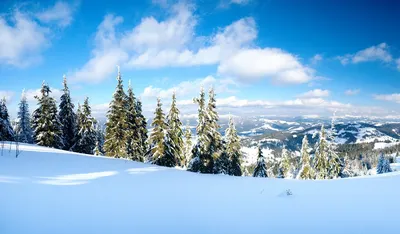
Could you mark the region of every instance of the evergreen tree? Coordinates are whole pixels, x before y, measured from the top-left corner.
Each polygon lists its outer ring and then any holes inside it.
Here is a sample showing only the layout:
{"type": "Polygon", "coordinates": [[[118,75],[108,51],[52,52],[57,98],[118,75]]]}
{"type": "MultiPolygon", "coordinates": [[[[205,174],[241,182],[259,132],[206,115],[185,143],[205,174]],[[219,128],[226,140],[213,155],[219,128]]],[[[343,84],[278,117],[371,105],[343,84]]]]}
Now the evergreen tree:
{"type": "Polygon", "coordinates": [[[152,163],[162,166],[173,167],[177,165],[178,161],[173,152],[172,140],[168,133],[168,126],[165,120],[165,114],[163,113],[161,100],[158,97],[157,102],[157,106],[155,112],[155,116],[153,120],[151,126],[152,124],[153,129],[150,135],[149,140],[150,149],[148,153],[148,157],[152,163]]]}
{"type": "Polygon", "coordinates": [[[258,153],[257,164],[254,170],[253,177],[268,177],[267,172],[267,170],[264,157],[262,153],[261,147],[259,145],[258,149],[258,153]]]}
{"type": "Polygon", "coordinates": [[[0,141],[13,141],[15,138],[15,134],[10,122],[9,117],[8,110],[6,104],[6,100],[4,97],[0,102],[0,141]]]}
{"type": "Polygon", "coordinates": [[[102,154],[101,150],[100,149],[99,142],[97,139],[96,144],[96,145],[93,151],[93,154],[97,156],[101,156],[102,154]]]}
{"type": "Polygon", "coordinates": [[[176,98],[175,91],[172,96],[172,101],[171,105],[170,110],[167,116],[168,132],[169,135],[172,141],[173,153],[178,160],[178,165],[180,166],[184,166],[185,164],[185,160],[183,152],[183,137],[182,122],[180,121],[179,114],[180,113],[178,108],[177,107],[176,102],[176,98]]]}
{"type": "Polygon", "coordinates": [[[78,115],[78,130],[76,140],[78,141],[72,146],[72,150],[76,152],[88,154],[93,154],[96,145],[97,139],[97,133],[94,126],[95,126],[96,121],[91,115],[91,107],[90,109],[88,98],[86,98],[82,107],[83,108],[79,108],[80,112],[78,115]]]}
{"type": "Polygon", "coordinates": [[[328,179],[329,177],[328,153],[328,149],[327,142],[325,136],[325,130],[323,125],[322,125],[320,133],[320,137],[315,154],[315,161],[314,166],[316,173],[316,178],[319,179],[328,179]]]}
{"type": "Polygon", "coordinates": [[[378,161],[377,170],[377,174],[381,174],[385,173],[392,172],[392,170],[390,166],[389,160],[385,158],[383,154],[382,153],[379,157],[378,161]]]}
{"type": "Polygon", "coordinates": [[[192,157],[189,163],[188,168],[189,171],[198,172],[204,172],[200,170],[202,170],[204,163],[208,163],[202,155],[206,153],[207,149],[207,141],[208,141],[205,129],[206,125],[206,108],[205,93],[203,88],[201,88],[199,97],[193,99],[194,103],[198,103],[198,123],[196,128],[197,140],[197,144],[193,147],[192,152],[192,157]]]}
{"type": "Polygon", "coordinates": [[[226,144],[226,153],[229,159],[229,166],[228,173],[229,175],[240,176],[242,175],[241,164],[242,154],[241,150],[240,139],[237,134],[237,133],[232,117],[230,117],[229,120],[229,125],[225,132],[226,144]]]}
{"type": "Polygon", "coordinates": [[[137,116],[136,120],[140,137],[140,143],[138,151],[138,154],[143,156],[144,155],[146,154],[148,146],[147,143],[148,138],[147,123],[146,119],[142,113],[142,104],[140,100],[141,99],[138,99],[136,105],[136,112],[137,116]]]}
{"type": "Polygon", "coordinates": [[[33,137],[33,132],[31,126],[30,114],[29,109],[29,105],[28,105],[26,96],[25,91],[23,91],[19,105],[18,117],[17,121],[16,132],[16,136],[18,137],[18,141],[20,142],[32,144],[34,142],[33,137]]]}
{"type": "Polygon", "coordinates": [[[338,155],[335,150],[335,147],[334,142],[336,133],[335,130],[335,113],[332,118],[330,135],[329,137],[330,141],[327,142],[328,162],[328,172],[329,178],[338,178],[342,174],[343,166],[341,161],[338,155]]]}
{"type": "Polygon", "coordinates": [[[74,144],[75,135],[77,131],[76,120],[76,115],[74,112],[74,105],[71,100],[69,88],[68,88],[66,76],[64,76],[63,85],[63,93],[60,98],[61,101],[59,107],[60,111],[59,112],[59,118],[61,122],[62,133],[62,137],[64,146],[63,149],[68,150],[72,149],[71,148],[74,144]]]}
{"type": "Polygon", "coordinates": [[[189,124],[189,122],[185,128],[184,136],[185,138],[183,151],[184,159],[185,160],[184,163],[185,166],[188,166],[188,162],[189,162],[192,156],[192,148],[193,150],[192,141],[192,136],[189,124]]]}
{"type": "Polygon", "coordinates": [[[282,169],[282,173],[284,178],[293,178],[294,176],[293,160],[289,151],[285,148],[283,148],[281,158],[281,164],[280,168],[282,169]]]}
{"type": "Polygon", "coordinates": [[[104,145],[104,131],[99,122],[99,121],[96,120],[96,142],[98,149],[100,153],[100,155],[103,155],[104,153],[103,147],[104,145]]]}
{"type": "Polygon", "coordinates": [[[50,96],[51,91],[48,85],[43,82],[40,93],[41,93],[39,97],[37,96],[34,97],[38,100],[38,108],[33,112],[32,125],[34,132],[34,136],[35,140],[38,145],[56,148],[62,148],[63,146],[62,136],[61,123],[58,117],[57,110],[56,100],[50,96]]]}
{"type": "Polygon", "coordinates": [[[108,120],[106,124],[106,132],[105,137],[104,150],[106,155],[118,158],[121,157],[126,157],[127,151],[126,153],[127,145],[127,139],[128,135],[126,130],[128,127],[127,121],[126,100],[126,96],[123,89],[123,83],[120,72],[118,67],[118,74],[117,79],[118,83],[111,102],[107,116],[108,120]]]}
{"type": "Polygon", "coordinates": [[[127,146],[127,154],[130,159],[136,161],[143,162],[143,158],[144,154],[141,150],[141,143],[142,145],[141,135],[139,131],[139,127],[140,121],[138,121],[137,110],[136,104],[137,105],[136,99],[129,81],[129,84],[127,100],[127,127],[128,125],[127,134],[127,141],[128,139],[127,146]]]}
{"type": "Polygon", "coordinates": [[[309,146],[308,142],[307,135],[305,135],[302,142],[301,155],[300,171],[299,172],[297,176],[298,179],[314,179],[315,177],[315,173],[312,167],[311,166],[309,150],[309,146]]]}

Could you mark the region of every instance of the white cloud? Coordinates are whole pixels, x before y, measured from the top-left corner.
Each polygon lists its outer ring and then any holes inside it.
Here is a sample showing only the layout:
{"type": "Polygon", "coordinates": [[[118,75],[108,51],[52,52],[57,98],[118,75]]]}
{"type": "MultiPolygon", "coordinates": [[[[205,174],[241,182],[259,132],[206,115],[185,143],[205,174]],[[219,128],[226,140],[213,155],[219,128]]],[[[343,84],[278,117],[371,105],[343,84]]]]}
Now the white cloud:
{"type": "Polygon", "coordinates": [[[345,65],[349,63],[356,63],[374,61],[380,61],[385,62],[387,63],[392,61],[392,56],[389,51],[389,46],[385,43],[381,43],[381,44],[367,48],[358,52],[354,54],[347,54],[343,56],[339,56],[337,57],[343,65],[345,65]]]}
{"type": "Polygon", "coordinates": [[[345,95],[349,96],[353,96],[359,94],[360,90],[361,89],[349,89],[345,91],[345,95]]]}
{"type": "Polygon", "coordinates": [[[57,1],[55,5],[41,12],[36,14],[36,17],[41,21],[45,23],[55,23],[61,27],[64,27],[69,25],[72,21],[72,19],[73,7],[67,3],[62,1],[57,1]]]}
{"type": "Polygon", "coordinates": [[[15,93],[12,91],[8,91],[0,90],[0,99],[1,99],[5,98],[8,103],[12,101],[13,96],[14,98],[15,93]]]}
{"type": "Polygon", "coordinates": [[[112,15],[107,15],[99,26],[95,38],[95,48],[92,52],[92,58],[80,69],[76,71],[70,75],[72,82],[76,81],[91,82],[98,82],[104,79],[109,75],[115,71],[117,65],[127,60],[128,56],[126,52],[119,48],[117,44],[117,39],[115,33],[115,26],[123,22],[123,17],[116,17],[112,15]]]}
{"type": "Polygon", "coordinates": [[[388,94],[374,95],[374,98],[377,100],[388,101],[393,102],[400,103],[400,93],[394,93],[392,94],[388,94]]]}
{"type": "Polygon", "coordinates": [[[17,11],[7,20],[4,16],[0,16],[0,63],[20,67],[24,67],[40,61],[41,57],[40,53],[48,46],[50,42],[48,38],[49,34],[49,29],[41,26],[34,21],[29,16],[17,11]]]}
{"type": "Polygon", "coordinates": [[[328,97],[330,95],[330,91],[329,90],[315,89],[314,89],[300,95],[299,96],[299,97],[304,98],[313,98],[328,97]]]}
{"type": "Polygon", "coordinates": [[[53,28],[51,26],[42,24],[45,22],[55,22],[60,25],[66,26],[72,21],[72,8],[67,3],[61,2],[57,2],[54,7],[48,9],[40,13],[30,12],[22,12],[17,9],[8,15],[0,15],[0,64],[4,64],[19,67],[26,67],[40,62],[42,59],[41,53],[50,46],[53,35],[53,28]],[[38,22],[34,17],[39,18],[38,22]]]}
{"type": "MultiPolygon", "coordinates": [[[[38,88],[40,89],[33,89],[25,90],[25,94],[28,102],[31,103],[37,104],[37,99],[36,101],[35,96],[39,96],[41,95],[40,90],[42,89],[38,88]]],[[[50,87],[51,92],[50,96],[54,98],[59,102],[60,96],[61,96],[63,92],[62,90],[50,87]]]]}
{"type": "Polygon", "coordinates": [[[316,64],[323,60],[323,56],[321,54],[317,54],[315,55],[311,58],[311,62],[312,64],[316,64]]]}
{"type": "Polygon", "coordinates": [[[150,86],[146,87],[143,92],[140,96],[143,98],[154,98],[159,97],[163,99],[170,99],[174,91],[178,97],[184,97],[189,95],[194,96],[193,94],[199,93],[199,88],[202,87],[207,91],[209,88],[214,87],[216,93],[229,92],[234,92],[231,87],[237,84],[229,80],[217,79],[212,76],[208,76],[203,79],[198,79],[191,81],[186,81],[182,82],[175,86],[168,89],[164,89],[156,87],[150,86]]]}
{"type": "Polygon", "coordinates": [[[110,25],[107,35],[112,38],[106,46],[101,47],[96,42],[92,58],[72,76],[78,81],[100,81],[108,77],[117,63],[128,69],[146,69],[166,67],[177,67],[207,65],[218,65],[218,73],[245,81],[266,78],[272,79],[274,83],[284,83],[295,84],[308,82],[313,79],[314,70],[304,66],[296,56],[276,48],[257,48],[254,43],[257,36],[256,24],[253,18],[243,18],[219,30],[214,34],[207,36],[199,36],[195,34],[195,27],[197,23],[197,17],[193,14],[194,6],[180,3],[171,7],[170,15],[164,21],[160,21],[153,17],[144,17],[137,26],[118,35],[115,34],[115,26],[123,21],[121,17],[107,16],[98,28],[97,35],[104,35],[104,24],[110,25]],[[110,50],[119,55],[110,55],[110,50]]]}
{"type": "Polygon", "coordinates": [[[249,0],[232,0],[229,2],[236,4],[245,5],[243,4],[247,4],[251,1],[249,0]]]}

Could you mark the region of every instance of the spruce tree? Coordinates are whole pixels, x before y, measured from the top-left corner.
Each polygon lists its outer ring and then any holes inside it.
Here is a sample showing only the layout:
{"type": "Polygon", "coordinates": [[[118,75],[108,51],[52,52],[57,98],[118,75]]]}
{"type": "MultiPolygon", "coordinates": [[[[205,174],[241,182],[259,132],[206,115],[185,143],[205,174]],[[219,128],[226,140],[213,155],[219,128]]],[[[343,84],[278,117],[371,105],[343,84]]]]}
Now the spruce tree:
{"type": "Polygon", "coordinates": [[[34,136],[35,140],[38,145],[56,148],[62,148],[63,146],[62,136],[61,123],[58,117],[57,110],[56,100],[50,96],[51,91],[48,85],[44,82],[43,82],[40,93],[40,96],[34,96],[38,101],[38,107],[33,113],[32,122],[32,126],[34,130],[34,136]]]}
{"type": "Polygon", "coordinates": [[[267,170],[264,157],[262,153],[261,147],[259,145],[258,149],[258,153],[257,164],[254,170],[253,177],[268,177],[267,172],[267,170]]]}
{"type": "Polygon", "coordinates": [[[100,126],[102,126],[99,121],[96,120],[96,140],[98,149],[101,154],[99,155],[103,155],[104,153],[103,147],[104,145],[104,131],[102,127],[100,126]]]}
{"type": "Polygon", "coordinates": [[[176,100],[176,96],[175,91],[172,96],[172,100],[170,109],[168,115],[167,114],[168,133],[172,141],[173,153],[178,160],[178,166],[185,166],[185,158],[183,152],[183,137],[182,122],[180,121],[179,114],[180,113],[178,107],[177,109],[176,100]]]}
{"type": "Polygon", "coordinates": [[[15,137],[15,133],[10,122],[8,111],[6,104],[6,100],[4,97],[0,102],[0,141],[14,141],[15,137]]]}
{"type": "Polygon", "coordinates": [[[226,154],[228,155],[229,161],[229,166],[228,173],[229,175],[240,176],[242,175],[241,164],[242,154],[241,150],[240,139],[237,133],[232,117],[230,117],[229,120],[229,125],[225,132],[226,144],[226,154]]]}
{"type": "Polygon", "coordinates": [[[136,161],[143,162],[143,158],[144,154],[141,150],[141,146],[142,142],[141,135],[139,129],[140,120],[138,120],[137,109],[136,104],[137,106],[136,98],[133,92],[131,85],[129,80],[128,94],[127,97],[127,139],[128,140],[127,145],[127,154],[130,159],[136,161]]]}
{"type": "Polygon", "coordinates": [[[315,154],[315,158],[314,167],[316,174],[316,178],[319,179],[328,179],[329,177],[328,153],[328,147],[326,139],[324,126],[322,125],[320,133],[320,137],[315,154]]]}
{"type": "Polygon", "coordinates": [[[283,148],[281,158],[282,161],[281,162],[280,168],[282,169],[283,177],[286,178],[293,178],[293,167],[291,155],[289,151],[285,148],[283,148]]]}
{"type": "Polygon", "coordinates": [[[162,104],[160,99],[158,97],[157,102],[157,106],[155,112],[154,111],[155,116],[153,120],[151,125],[153,129],[150,135],[149,140],[150,149],[148,153],[148,157],[151,163],[156,164],[162,166],[173,167],[177,165],[178,161],[173,152],[172,141],[168,133],[168,126],[165,120],[165,115],[162,109],[162,104]]]}
{"type": "Polygon", "coordinates": [[[77,118],[75,113],[74,112],[74,105],[71,100],[69,88],[68,88],[66,76],[64,74],[63,85],[63,93],[60,98],[61,101],[59,107],[60,111],[59,112],[59,118],[61,122],[63,143],[64,145],[63,149],[68,150],[72,149],[71,148],[74,144],[75,134],[77,133],[76,118],[77,118]]]}
{"type": "Polygon", "coordinates": [[[93,151],[93,154],[97,156],[101,156],[102,154],[102,152],[100,150],[99,142],[97,139],[95,147],[93,151]]]}
{"type": "Polygon", "coordinates": [[[91,115],[91,107],[90,109],[88,98],[86,98],[83,105],[80,109],[80,113],[78,116],[78,130],[76,139],[77,141],[72,147],[72,151],[87,154],[93,154],[96,145],[97,139],[97,133],[95,129],[95,119],[91,115]]]}
{"type": "Polygon", "coordinates": [[[185,160],[184,163],[185,166],[188,166],[188,162],[189,162],[192,156],[192,151],[193,147],[192,142],[192,136],[189,124],[188,122],[185,128],[184,135],[185,138],[183,151],[184,159],[185,160]]]}
{"type": "Polygon", "coordinates": [[[335,113],[332,118],[331,124],[331,128],[329,137],[329,141],[327,141],[328,168],[328,172],[329,178],[338,178],[342,174],[343,168],[344,167],[338,155],[335,150],[335,144],[334,142],[336,133],[335,130],[335,113]]]}
{"type": "Polygon", "coordinates": [[[215,161],[214,166],[214,173],[217,174],[230,174],[230,170],[231,162],[229,158],[228,154],[226,150],[223,150],[219,156],[215,161]]]}
{"type": "Polygon", "coordinates": [[[136,105],[136,112],[137,116],[136,120],[140,137],[140,143],[138,151],[138,154],[143,156],[146,154],[148,147],[147,143],[148,137],[147,123],[146,119],[142,113],[142,102],[138,98],[136,105]]]}
{"type": "Polygon", "coordinates": [[[198,98],[194,98],[193,101],[198,104],[198,121],[196,129],[197,138],[197,142],[195,145],[192,150],[192,157],[189,163],[188,168],[189,171],[198,172],[202,172],[201,169],[201,164],[203,164],[203,158],[205,158],[200,155],[204,154],[207,150],[207,141],[208,141],[205,129],[206,125],[206,108],[205,93],[203,87],[202,87],[200,91],[200,94],[198,98]]]}
{"type": "Polygon", "coordinates": [[[315,177],[315,173],[312,167],[311,166],[309,150],[309,146],[307,136],[306,134],[303,139],[302,144],[301,153],[300,151],[301,157],[300,170],[297,176],[298,179],[314,179],[315,177]]]}
{"type": "Polygon", "coordinates": [[[106,130],[104,147],[105,155],[118,158],[121,157],[126,157],[127,141],[128,134],[127,133],[128,123],[127,125],[126,97],[125,93],[124,93],[121,74],[118,67],[117,86],[115,92],[114,92],[112,101],[111,101],[107,116],[108,120],[106,124],[106,130]]]}
{"type": "Polygon", "coordinates": [[[18,119],[17,118],[16,135],[17,136],[19,142],[32,144],[34,142],[33,137],[33,132],[31,126],[31,122],[29,108],[29,104],[28,106],[26,95],[24,90],[22,93],[21,100],[19,104],[18,119]]]}
{"type": "Polygon", "coordinates": [[[379,157],[376,172],[378,173],[376,174],[381,174],[385,173],[392,172],[392,170],[390,166],[389,160],[385,158],[383,154],[382,153],[379,157]]]}

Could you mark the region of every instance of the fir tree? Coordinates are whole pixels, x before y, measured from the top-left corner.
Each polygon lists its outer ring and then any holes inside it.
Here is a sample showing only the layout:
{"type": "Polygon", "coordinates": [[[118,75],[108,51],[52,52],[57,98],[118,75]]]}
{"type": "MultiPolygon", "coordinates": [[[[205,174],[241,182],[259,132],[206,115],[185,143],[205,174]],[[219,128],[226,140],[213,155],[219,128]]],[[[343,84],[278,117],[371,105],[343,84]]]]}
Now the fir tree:
{"type": "Polygon", "coordinates": [[[282,171],[283,177],[286,178],[293,178],[293,171],[294,171],[292,162],[293,160],[289,151],[285,148],[283,148],[281,158],[281,164],[280,168],[282,171]]]}
{"type": "Polygon", "coordinates": [[[104,145],[104,131],[102,127],[100,126],[102,126],[99,121],[96,120],[96,128],[95,126],[96,132],[96,141],[98,148],[98,149],[102,156],[104,153],[103,147],[104,145]]]}
{"type": "Polygon", "coordinates": [[[72,150],[76,152],[88,154],[93,154],[96,145],[97,139],[97,133],[94,127],[95,125],[95,119],[91,115],[91,107],[90,109],[88,98],[86,98],[82,107],[80,111],[81,112],[78,116],[78,130],[76,140],[78,141],[72,146],[72,150]]]}
{"type": "Polygon", "coordinates": [[[383,154],[382,153],[379,157],[378,161],[377,170],[377,174],[381,174],[385,173],[392,172],[392,170],[390,166],[389,160],[385,158],[383,154]]]}
{"type": "Polygon", "coordinates": [[[18,137],[18,141],[20,142],[32,144],[34,142],[33,137],[33,132],[31,126],[31,122],[29,109],[29,105],[28,105],[26,96],[25,91],[23,91],[19,105],[18,117],[17,121],[16,132],[16,136],[18,137]]]}
{"type": "Polygon", "coordinates": [[[316,178],[319,179],[328,179],[329,177],[328,153],[328,148],[326,139],[324,126],[322,125],[320,133],[320,137],[315,154],[315,160],[314,167],[316,174],[316,178]]]}
{"type": "Polygon", "coordinates": [[[34,136],[35,140],[38,145],[56,148],[62,148],[63,146],[61,124],[59,118],[58,119],[56,100],[50,96],[51,91],[48,85],[43,82],[40,93],[40,96],[34,96],[38,101],[38,107],[33,113],[32,124],[34,131],[34,136]]]}
{"type": "Polygon", "coordinates": [[[127,136],[128,141],[127,144],[127,154],[130,159],[136,161],[142,162],[144,154],[141,150],[141,146],[142,142],[141,135],[139,131],[139,127],[140,121],[138,121],[137,109],[136,104],[137,106],[136,98],[133,92],[131,85],[129,80],[128,94],[127,97],[127,125],[128,127],[127,132],[127,136]]]}
{"type": "Polygon", "coordinates": [[[334,114],[331,123],[331,129],[329,137],[330,141],[327,142],[328,168],[328,172],[329,178],[336,178],[340,177],[341,173],[342,173],[343,167],[342,163],[338,155],[335,150],[335,147],[334,142],[336,133],[335,130],[335,112],[334,114]]]}
{"type": "Polygon", "coordinates": [[[185,128],[184,136],[185,138],[183,151],[184,159],[185,160],[184,163],[185,166],[188,166],[188,162],[189,162],[192,156],[192,148],[193,150],[192,141],[192,136],[189,124],[189,122],[185,128]]]}
{"type": "Polygon", "coordinates": [[[0,102],[0,141],[14,141],[15,137],[15,134],[10,122],[8,111],[6,104],[6,100],[4,97],[0,102]]]}
{"type": "Polygon", "coordinates": [[[105,137],[104,150],[106,155],[118,158],[121,157],[126,157],[127,141],[128,134],[126,130],[128,126],[127,121],[126,100],[126,96],[123,89],[123,83],[120,72],[118,67],[118,74],[117,79],[118,83],[111,102],[107,116],[108,120],[106,124],[106,132],[105,137]]]}
{"type": "Polygon", "coordinates": [[[140,155],[145,155],[147,151],[148,146],[147,143],[148,138],[147,123],[146,119],[142,113],[142,104],[140,100],[141,99],[138,99],[136,105],[136,112],[137,116],[136,120],[140,137],[140,143],[138,151],[139,156],[140,155]]]}
{"type": "Polygon", "coordinates": [[[61,97],[60,98],[61,101],[59,107],[60,111],[59,112],[59,118],[61,122],[62,133],[62,137],[64,146],[63,149],[68,150],[72,149],[71,148],[74,144],[75,134],[77,133],[76,120],[76,115],[74,112],[74,105],[71,100],[69,88],[68,88],[66,76],[64,74],[63,87],[63,93],[61,97]]]}
{"type": "Polygon", "coordinates": [[[170,110],[167,116],[168,132],[169,135],[172,141],[173,153],[178,160],[178,165],[180,166],[184,166],[185,164],[185,158],[183,152],[183,137],[182,122],[180,121],[179,114],[180,113],[178,108],[177,107],[176,102],[176,98],[175,91],[172,96],[172,101],[171,105],[170,110]]]}
{"type": "Polygon", "coordinates": [[[205,128],[207,123],[206,122],[206,108],[205,93],[203,88],[201,88],[199,97],[193,99],[194,103],[198,103],[198,123],[196,128],[197,140],[197,144],[193,147],[192,152],[192,157],[189,163],[188,168],[189,171],[198,172],[204,172],[200,170],[202,170],[204,163],[206,163],[202,154],[205,154],[207,150],[207,141],[208,141],[205,128]]]}
{"type": "Polygon", "coordinates": [[[307,136],[305,135],[302,142],[301,155],[300,171],[299,172],[297,178],[302,179],[313,179],[315,178],[315,174],[313,169],[311,166],[309,150],[309,146],[307,136]]]}
{"type": "Polygon", "coordinates": [[[177,159],[173,153],[172,141],[168,133],[168,126],[165,120],[165,114],[163,113],[161,100],[158,97],[157,102],[157,106],[155,112],[155,116],[153,120],[151,126],[152,124],[153,129],[150,135],[149,140],[150,149],[148,153],[148,158],[150,159],[151,163],[156,164],[162,166],[173,167],[177,165],[177,159]]]}
{"type": "Polygon", "coordinates": [[[97,156],[101,156],[102,154],[101,150],[100,149],[99,141],[97,139],[96,144],[96,145],[93,151],[93,154],[97,156]]]}
{"type": "Polygon", "coordinates": [[[253,177],[268,177],[267,172],[267,170],[264,157],[262,153],[261,147],[259,145],[258,149],[258,153],[257,164],[254,170],[253,177]]]}
{"type": "Polygon", "coordinates": [[[228,173],[229,175],[240,176],[242,175],[241,164],[242,154],[241,150],[240,139],[237,134],[237,133],[232,117],[230,117],[229,120],[229,125],[225,132],[226,144],[226,153],[229,159],[229,166],[228,173]]]}

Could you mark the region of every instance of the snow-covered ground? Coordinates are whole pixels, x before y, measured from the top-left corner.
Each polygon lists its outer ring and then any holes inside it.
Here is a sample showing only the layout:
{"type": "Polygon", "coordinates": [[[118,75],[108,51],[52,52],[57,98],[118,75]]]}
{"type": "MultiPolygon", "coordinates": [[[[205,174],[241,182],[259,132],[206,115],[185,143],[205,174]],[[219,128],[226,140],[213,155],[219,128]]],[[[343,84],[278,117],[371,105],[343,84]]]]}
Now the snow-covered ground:
{"type": "Polygon", "coordinates": [[[362,234],[375,233],[398,233],[397,219],[400,206],[398,197],[400,193],[400,172],[396,172],[377,176],[321,181],[308,181],[225,176],[221,175],[205,175],[124,160],[101,157],[88,156],[33,146],[23,145],[18,159],[14,155],[14,151],[5,150],[0,158],[0,234],[81,234],[169,233],[174,234],[241,233],[298,233],[317,234],[358,233],[362,234]],[[289,188],[293,195],[286,195],[289,188]]]}

